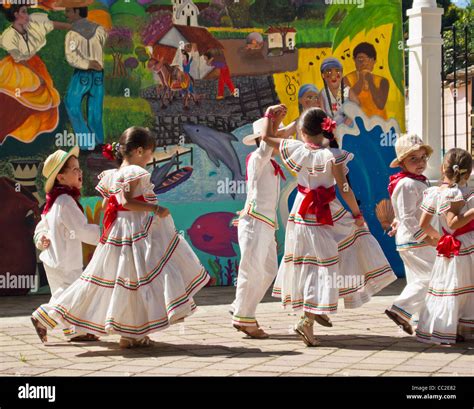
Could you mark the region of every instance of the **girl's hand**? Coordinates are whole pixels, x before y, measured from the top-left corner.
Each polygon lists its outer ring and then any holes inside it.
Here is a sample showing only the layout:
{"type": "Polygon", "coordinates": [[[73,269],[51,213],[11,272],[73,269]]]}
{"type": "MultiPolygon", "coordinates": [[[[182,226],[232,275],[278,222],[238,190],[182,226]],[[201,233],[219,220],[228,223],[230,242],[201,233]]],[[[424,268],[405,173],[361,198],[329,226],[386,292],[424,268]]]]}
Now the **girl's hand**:
{"type": "Polygon", "coordinates": [[[356,226],[360,227],[364,226],[365,222],[365,220],[362,215],[363,214],[359,214],[359,215],[352,216],[354,217],[354,221],[356,225],[356,226]]]}
{"type": "Polygon", "coordinates": [[[396,219],[395,218],[391,224],[391,229],[388,233],[389,238],[390,237],[394,237],[396,235],[398,228],[400,224],[400,222],[396,219]]]}
{"type": "Polygon", "coordinates": [[[432,237],[426,237],[426,239],[424,241],[428,244],[433,247],[437,247],[439,240],[439,239],[432,237]]]}
{"type": "Polygon", "coordinates": [[[41,250],[44,250],[50,247],[51,242],[44,234],[38,241],[39,246],[41,250]]]}
{"type": "MultiPolygon", "coordinates": [[[[278,111],[283,110],[281,109],[287,110],[287,108],[284,104],[280,104],[278,105],[274,105],[267,108],[266,113],[267,114],[275,116],[277,115],[278,111]]],[[[286,116],[286,113],[285,114],[286,116]]]]}

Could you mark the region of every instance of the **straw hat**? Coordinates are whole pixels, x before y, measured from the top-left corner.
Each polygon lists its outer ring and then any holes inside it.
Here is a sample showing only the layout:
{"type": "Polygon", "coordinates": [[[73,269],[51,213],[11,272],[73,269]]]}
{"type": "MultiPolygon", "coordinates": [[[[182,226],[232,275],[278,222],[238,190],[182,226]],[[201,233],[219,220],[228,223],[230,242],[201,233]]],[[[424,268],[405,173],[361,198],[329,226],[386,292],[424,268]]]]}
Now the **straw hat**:
{"type": "MultiPolygon", "coordinates": [[[[243,138],[242,142],[246,145],[251,146],[255,145],[255,140],[261,137],[263,131],[264,119],[265,118],[261,118],[253,123],[253,134],[247,135],[247,136],[243,138]]],[[[281,130],[282,126],[280,123],[279,130],[280,128],[281,130]]]]}
{"type": "Polygon", "coordinates": [[[80,151],[78,146],[74,146],[68,153],[62,150],[56,150],[53,154],[49,155],[44,164],[42,172],[44,177],[46,178],[46,182],[44,188],[46,193],[49,193],[53,187],[57,176],[60,171],[68,159],[72,156],[78,157],[80,151]]]}
{"type": "Polygon", "coordinates": [[[391,168],[395,168],[400,167],[400,163],[411,154],[411,153],[421,149],[425,149],[429,157],[433,153],[433,149],[428,145],[424,144],[422,139],[418,135],[414,134],[402,134],[397,140],[395,144],[395,149],[397,158],[392,161],[390,165],[391,168]]]}
{"type": "Polygon", "coordinates": [[[91,5],[94,1],[95,0],[56,0],[54,3],[54,8],[76,8],[87,7],[91,5]]]}

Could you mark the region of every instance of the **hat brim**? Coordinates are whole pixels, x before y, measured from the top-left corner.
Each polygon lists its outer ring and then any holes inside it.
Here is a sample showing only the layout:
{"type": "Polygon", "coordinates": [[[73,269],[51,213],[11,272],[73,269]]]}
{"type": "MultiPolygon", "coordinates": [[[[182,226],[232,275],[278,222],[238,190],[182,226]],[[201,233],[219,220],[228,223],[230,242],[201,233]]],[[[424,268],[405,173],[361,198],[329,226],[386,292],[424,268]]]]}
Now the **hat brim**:
{"type": "Polygon", "coordinates": [[[248,146],[251,146],[255,144],[255,140],[261,137],[261,135],[257,134],[250,134],[252,135],[247,135],[247,136],[243,138],[242,143],[248,146]]]}
{"type": "Polygon", "coordinates": [[[399,158],[395,158],[390,164],[390,168],[396,168],[401,166],[401,162],[405,159],[413,152],[421,149],[425,149],[427,152],[428,156],[431,156],[433,153],[433,149],[428,145],[417,145],[419,144],[415,145],[406,152],[405,152],[403,156],[399,158]]]}
{"type": "Polygon", "coordinates": [[[74,146],[61,160],[50,175],[46,178],[44,189],[46,193],[49,193],[52,189],[54,185],[56,178],[63,166],[71,156],[79,157],[80,150],[79,146],[74,146]]]}

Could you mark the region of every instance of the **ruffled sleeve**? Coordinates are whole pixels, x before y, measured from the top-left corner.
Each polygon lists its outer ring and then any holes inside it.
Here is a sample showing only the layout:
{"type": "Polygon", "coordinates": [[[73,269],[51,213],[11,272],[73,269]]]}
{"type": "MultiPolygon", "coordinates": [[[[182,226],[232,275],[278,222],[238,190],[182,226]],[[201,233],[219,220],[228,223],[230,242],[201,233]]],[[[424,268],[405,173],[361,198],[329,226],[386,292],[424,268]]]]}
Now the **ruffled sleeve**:
{"type": "Polygon", "coordinates": [[[102,197],[107,198],[106,199],[110,197],[109,189],[112,184],[113,174],[117,171],[113,169],[111,170],[107,170],[98,175],[99,182],[95,188],[102,196],[102,197]]]}
{"type": "Polygon", "coordinates": [[[29,16],[28,32],[40,38],[45,36],[54,29],[53,23],[49,19],[47,13],[34,13],[29,16]]]}
{"type": "Polygon", "coordinates": [[[438,210],[438,213],[446,213],[451,207],[451,203],[460,202],[465,202],[464,196],[462,191],[456,186],[449,188],[445,189],[440,192],[440,198],[438,210]]]}
{"type": "Polygon", "coordinates": [[[19,49],[19,36],[15,34],[14,29],[10,27],[6,29],[0,37],[0,47],[7,51],[16,63],[22,60],[22,55],[19,49]]]}
{"type": "Polygon", "coordinates": [[[346,175],[349,171],[347,164],[354,158],[353,154],[341,149],[322,149],[317,151],[313,151],[313,153],[310,158],[309,162],[307,162],[307,169],[310,175],[315,175],[319,173],[324,173],[328,172],[333,165],[342,165],[346,175]]]}
{"type": "Polygon", "coordinates": [[[437,213],[438,191],[439,187],[433,187],[426,189],[423,193],[423,198],[422,203],[420,207],[423,212],[426,213],[430,215],[434,215],[437,213]]]}
{"type": "Polygon", "coordinates": [[[308,156],[309,156],[309,152],[305,148],[305,144],[301,141],[290,139],[284,139],[280,144],[280,152],[283,163],[292,171],[298,173],[303,169],[304,163],[308,156]]]}

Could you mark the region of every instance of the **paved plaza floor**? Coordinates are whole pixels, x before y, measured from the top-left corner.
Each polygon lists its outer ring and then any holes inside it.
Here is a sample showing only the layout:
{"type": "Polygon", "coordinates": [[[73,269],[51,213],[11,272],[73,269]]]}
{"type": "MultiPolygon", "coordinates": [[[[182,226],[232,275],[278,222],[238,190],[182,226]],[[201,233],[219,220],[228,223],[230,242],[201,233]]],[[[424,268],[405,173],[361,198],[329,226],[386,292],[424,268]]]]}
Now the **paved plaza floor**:
{"type": "Polygon", "coordinates": [[[258,309],[258,320],[272,337],[265,340],[248,339],[233,328],[228,310],[235,292],[233,287],[204,288],[195,298],[199,310],[185,322],[151,335],[155,343],[154,347],[129,350],[118,349],[118,336],[103,337],[99,342],[86,344],[68,343],[62,337],[62,332],[58,330],[49,333],[49,342],[45,346],[41,344],[30,322],[30,313],[38,306],[48,300],[48,296],[0,297],[0,376],[241,376],[453,376],[474,376],[474,342],[467,342],[448,348],[420,343],[400,330],[385,316],[384,311],[404,285],[404,280],[398,280],[361,308],[354,310],[344,310],[341,302],[338,314],[332,315],[333,328],[325,328],[315,324],[315,331],[322,343],[318,348],[307,348],[291,328],[298,317],[294,312],[282,309],[278,300],[267,296],[258,309]]]}

